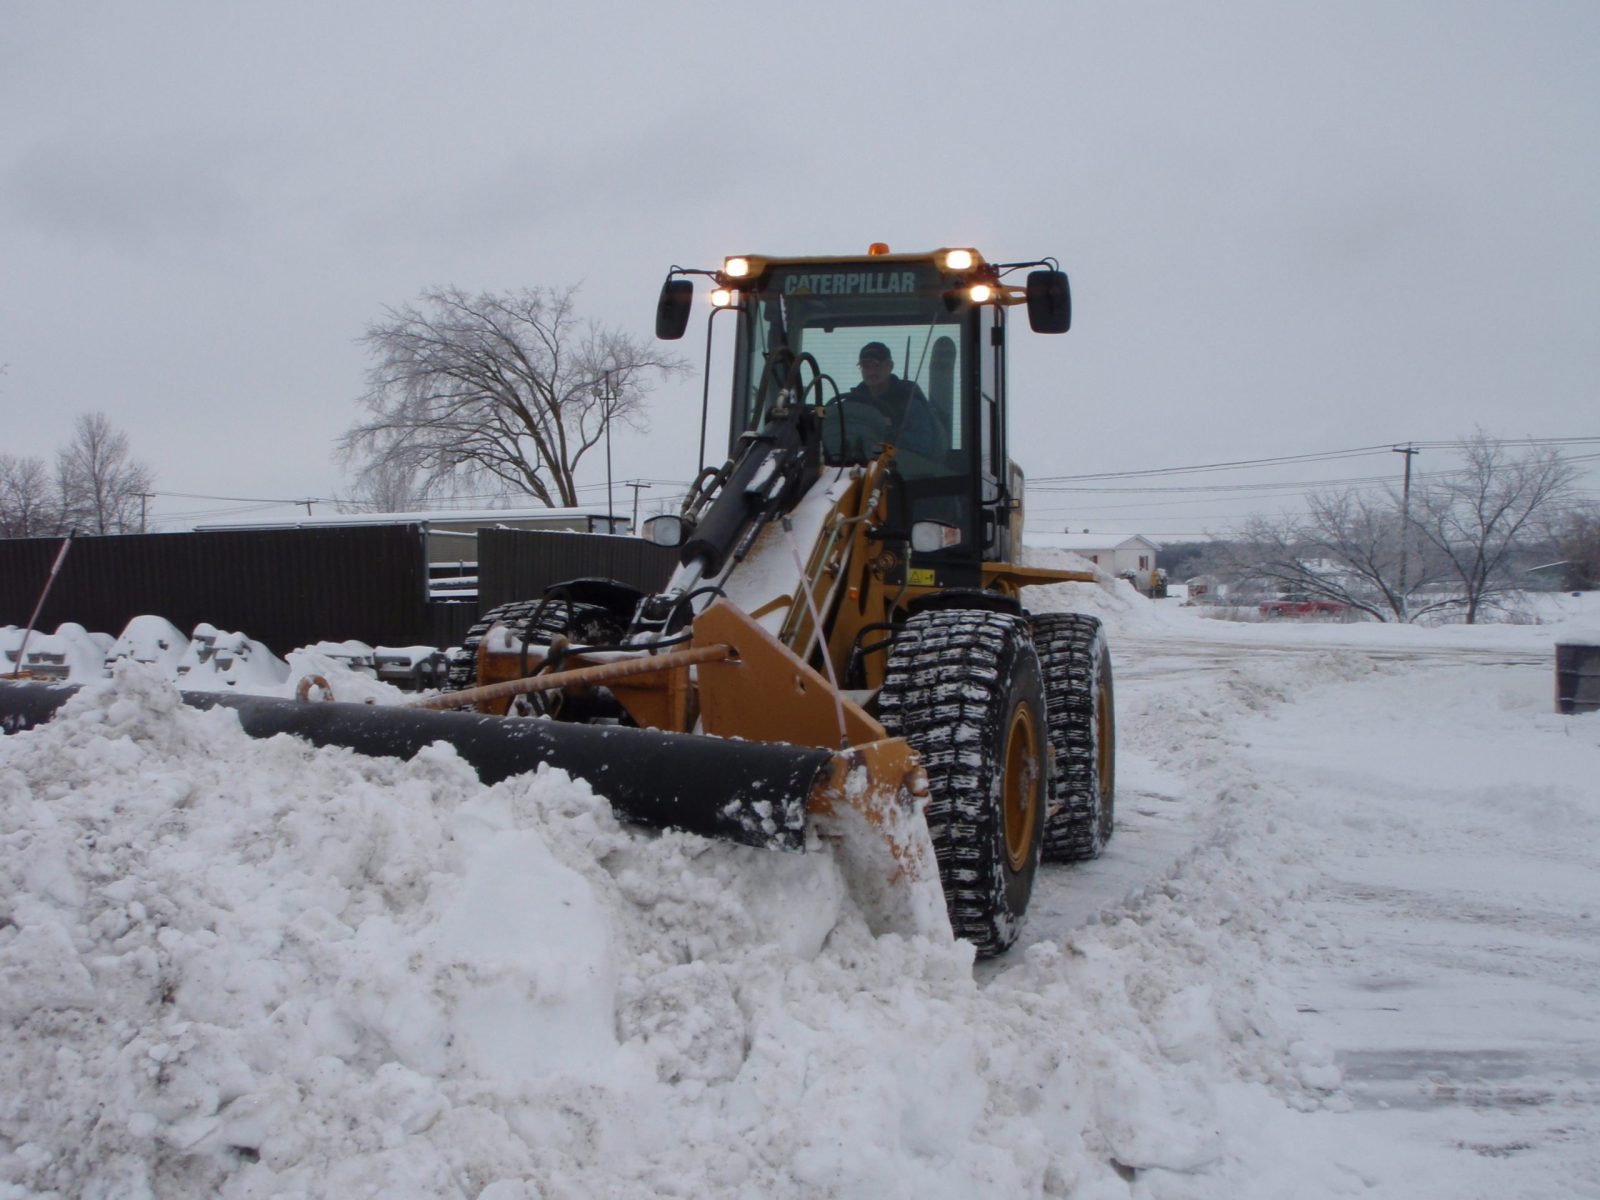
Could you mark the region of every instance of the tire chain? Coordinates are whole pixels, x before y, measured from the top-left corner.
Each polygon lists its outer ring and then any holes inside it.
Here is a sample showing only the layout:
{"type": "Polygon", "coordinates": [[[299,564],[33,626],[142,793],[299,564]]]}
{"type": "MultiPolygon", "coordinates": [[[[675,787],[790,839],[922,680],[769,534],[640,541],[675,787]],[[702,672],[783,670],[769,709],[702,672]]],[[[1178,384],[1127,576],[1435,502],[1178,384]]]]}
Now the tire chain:
{"type": "Polygon", "coordinates": [[[1003,846],[1002,815],[993,799],[1002,763],[1005,714],[999,713],[1000,731],[996,732],[996,693],[1004,694],[1019,653],[1031,643],[1025,620],[1013,615],[975,610],[939,610],[914,616],[897,632],[879,699],[879,715],[890,732],[902,736],[917,750],[929,778],[930,798],[926,813],[954,934],[974,942],[981,956],[1000,952],[1015,938],[1022,914],[1010,912],[1005,898],[1006,877],[994,847],[1003,846]]]}
{"type": "Polygon", "coordinates": [[[573,608],[563,601],[528,600],[511,602],[494,607],[469,629],[456,653],[451,658],[447,681],[448,690],[457,691],[473,687],[476,682],[478,649],[482,640],[497,622],[510,624],[523,631],[523,636],[536,643],[547,644],[555,635],[565,633],[572,623],[573,608]],[[537,627],[532,629],[526,627],[536,613],[539,617],[537,627]]]}
{"type": "Polygon", "coordinates": [[[1109,798],[1104,813],[1100,811],[1095,709],[1104,641],[1103,625],[1096,617],[1073,613],[1049,613],[1034,616],[1033,633],[1044,671],[1050,742],[1055,752],[1053,814],[1046,820],[1043,853],[1046,861],[1065,862],[1095,858],[1111,836],[1113,815],[1109,798]]]}

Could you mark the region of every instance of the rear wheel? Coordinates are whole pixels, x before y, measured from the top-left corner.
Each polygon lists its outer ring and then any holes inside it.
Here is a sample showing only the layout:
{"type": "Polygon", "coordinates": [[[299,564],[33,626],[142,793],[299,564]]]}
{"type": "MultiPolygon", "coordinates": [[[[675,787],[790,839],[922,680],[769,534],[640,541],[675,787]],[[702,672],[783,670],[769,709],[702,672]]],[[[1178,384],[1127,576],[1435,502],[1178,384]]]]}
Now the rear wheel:
{"type": "Polygon", "coordinates": [[[451,658],[447,680],[448,690],[456,691],[474,687],[477,683],[477,655],[482,640],[496,624],[505,624],[515,629],[522,640],[530,644],[548,645],[556,635],[563,635],[580,644],[614,641],[618,634],[608,613],[599,607],[560,600],[530,600],[506,603],[492,608],[468,630],[459,648],[451,658]]]}
{"type": "Polygon", "coordinates": [[[1008,614],[959,608],[917,613],[896,633],[878,702],[880,718],[891,734],[905,738],[921,757],[931,787],[927,816],[953,931],[974,943],[980,956],[996,955],[1014,943],[1028,904],[1039,859],[1045,815],[1046,712],[1040,666],[1024,619],[1008,614]]]}
{"type": "Polygon", "coordinates": [[[1098,857],[1114,830],[1115,738],[1111,659],[1103,627],[1096,617],[1070,613],[1046,613],[1033,617],[1034,638],[1044,673],[1050,741],[1055,757],[1051,810],[1045,824],[1043,855],[1046,861],[1076,861],[1098,857]]]}

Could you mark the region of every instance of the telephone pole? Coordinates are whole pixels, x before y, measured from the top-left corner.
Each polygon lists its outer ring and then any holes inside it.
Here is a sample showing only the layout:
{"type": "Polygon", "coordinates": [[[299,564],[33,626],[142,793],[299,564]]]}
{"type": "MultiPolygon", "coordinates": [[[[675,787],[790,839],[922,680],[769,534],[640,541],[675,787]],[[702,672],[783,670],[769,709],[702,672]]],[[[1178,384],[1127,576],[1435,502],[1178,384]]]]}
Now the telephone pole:
{"type": "Polygon", "coordinates": [[[608,515],[607,534],[615,534],[613,500],[611,428],[614,398],[611,388],[611,379],[609,371],[602,374],[603,398],[602,412],[604,423],[606,450],[607,495],[608,515]]]}
{"type": "Polygon", "coordinates": [[[651,484],[635,481],[629,481],[623,485],[633,489],[633,515],[631,532],[637,535],[639,527],[638,523],[639,507],[639,490],[651,488],[651,484]]]}
{"type": "Polygon", "coordinates": [[[1409,506],[1413,457],[1421,452],[1409,443],[1406,447],[1393,447],[1393,452],[1405,455],[1404,465],[1399,572],[1397,590],[1402,619],[1409,619],[1407,588],[1409,531],[1410,527],[1409,506]]]}

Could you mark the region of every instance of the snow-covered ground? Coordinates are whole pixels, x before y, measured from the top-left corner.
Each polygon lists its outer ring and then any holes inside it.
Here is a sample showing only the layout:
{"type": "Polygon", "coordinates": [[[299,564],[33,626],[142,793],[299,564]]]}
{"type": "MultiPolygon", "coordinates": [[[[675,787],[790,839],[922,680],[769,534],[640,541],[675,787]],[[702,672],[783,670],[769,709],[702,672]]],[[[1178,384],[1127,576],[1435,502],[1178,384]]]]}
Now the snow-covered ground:
{"type": "MultiPolygon", "coordinates": [[[[1098,611],[1114,632],[1120,731],[1118,834],[1099,861],[1043,870],[1022,944],[976,970],[964,945],[870,936],[827,851],[787,856],[621,827],[590,789],[550,771],[485,788],[445,746],[405,763],[243,736],[230,712],[188,710],[158,670],[132,662],[76,698],[53,724],[0,742],[0,1200],[22,1197],[1011,1197],[1589,1197],[1600,1195],[1600,715],[1555,715],[1551,645],[1599,630],[1592,597],[1558,602],[1549,624],[1425,630],[1361,624],[1238,624],[1085,584],[1033,593],[1033,606],[1098,611]]],[[[290,655],[291,676],[325,674],[341,698],[392,701],[400,694],[312,650],[290,655]]]]}

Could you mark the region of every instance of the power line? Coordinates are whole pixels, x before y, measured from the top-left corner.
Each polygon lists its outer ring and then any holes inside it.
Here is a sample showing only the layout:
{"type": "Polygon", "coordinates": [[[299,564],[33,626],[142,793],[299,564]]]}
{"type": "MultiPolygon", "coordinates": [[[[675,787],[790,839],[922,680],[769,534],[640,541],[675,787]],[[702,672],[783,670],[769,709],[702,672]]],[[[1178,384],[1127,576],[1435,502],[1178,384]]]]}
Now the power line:
{"type": "Polygon", "coordinates": [[[1150,477],[1176,474],[1193,473],[1328,461],[1386,453],[1392,449],[1388,443],[1384,445],[1302,454],[1138,470],[1038,477],[1037,482],[1062,483],[1083,480],[1150,477]]]}
{"type": "MultiPolygon", "coordinates": [[[[1403,444],[1425,449],[1465,449],[1473,442],[1457,440],[1391,442],[1378,445],[1299,454],[1135,470],[1035,477],[1034,483],[1064,483],[1108,479],[1157,477],[1168,475],[1230,470],[1254,469],[1275,466],[1296,465],[1386,454],[1403,444]]],[[[1600,444],[1600,435],[1557,438],[1496,439],[1502,446],[1553,446],[1600,444]]],[[[1582,461],[1591,456],[1582,456],[1567,461],[1582,461]]]]}
{"type": "Polygon", "coordinates": [[[225,496],[157,491],[153,491],[146,494],[156,497],[208,500],[267,505],[300,505],[308,503],[336,503],[333,499],[311,496],[303,496],[293,499],[225,496]]]}
{"type": "Polygon", "coordinates": [[[1174,493],[1270,491],[1287,489],[1296,490],[1308,487],[1338,486],[1391,481],[1389,476],[1376,475],[1309,481],[1281,481],[1235,484],[1157,485],[1117,487],[1085,487],[1045,484],[1032,480],[1027,481],[1028,490],[1054,494],[1174,493]]]}

